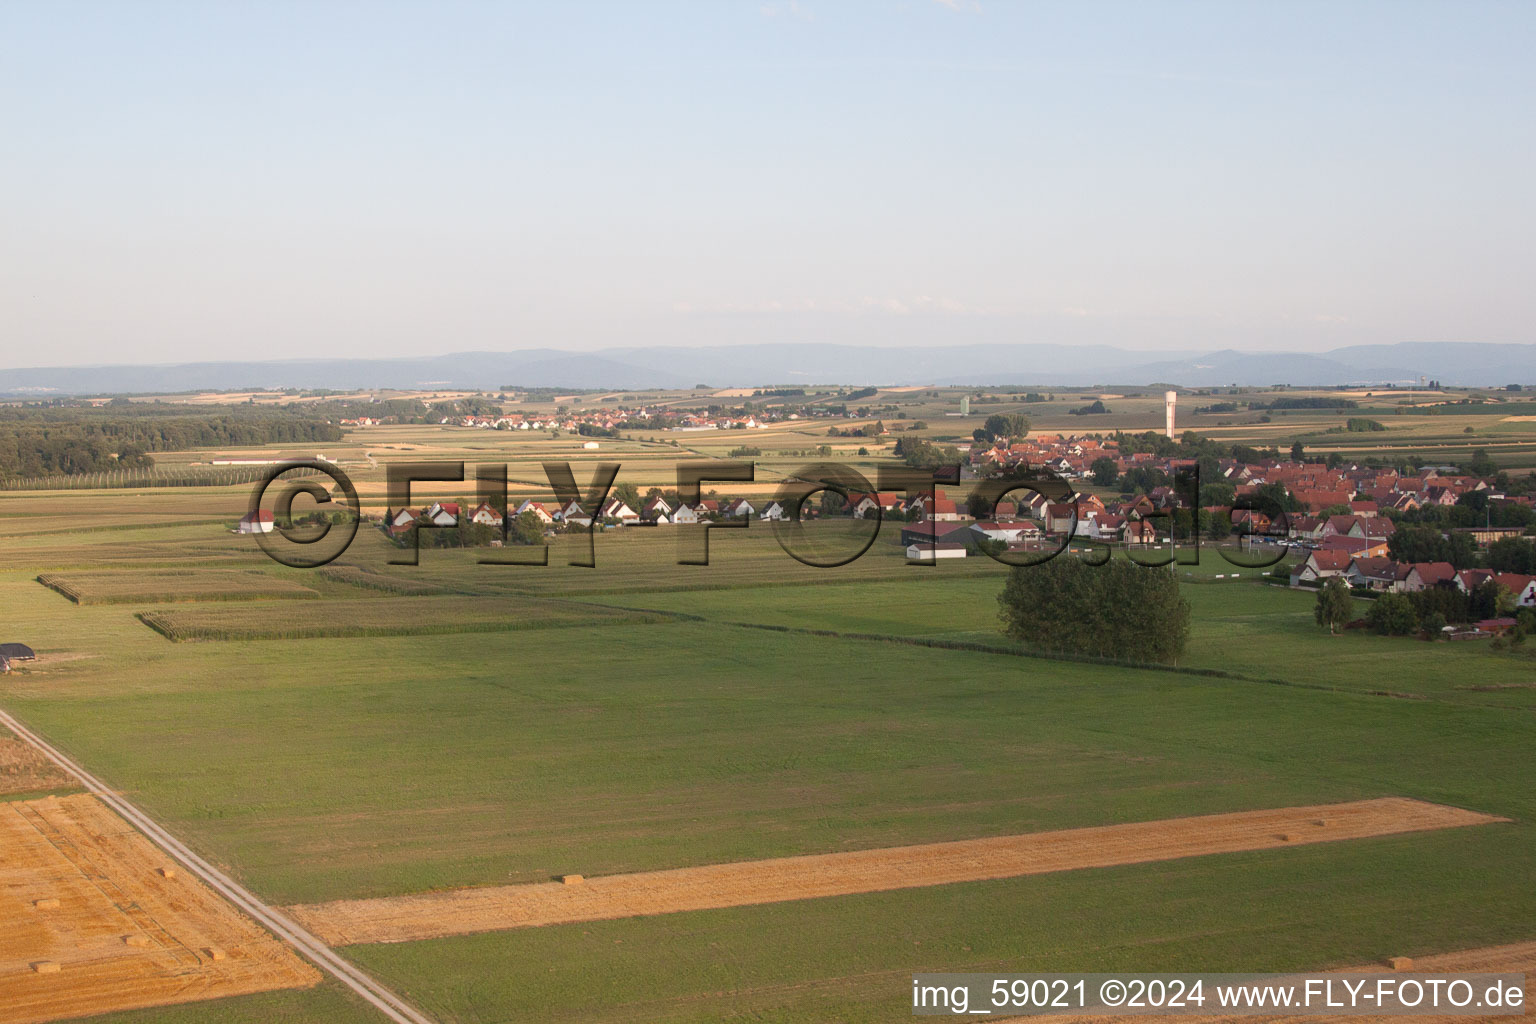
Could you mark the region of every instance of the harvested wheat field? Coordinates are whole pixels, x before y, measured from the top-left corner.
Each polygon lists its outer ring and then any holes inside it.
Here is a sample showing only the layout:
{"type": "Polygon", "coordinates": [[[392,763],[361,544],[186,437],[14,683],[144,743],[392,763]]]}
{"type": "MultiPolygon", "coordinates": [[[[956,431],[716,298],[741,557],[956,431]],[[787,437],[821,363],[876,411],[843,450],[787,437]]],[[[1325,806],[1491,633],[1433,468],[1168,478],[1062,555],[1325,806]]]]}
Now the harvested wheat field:
{"type": "Polygon", "coordinates": [[[1340,804],[1232,813],[911,846],[732,863],[582,879],[578,885],[561,882],[469,889],[416,895],[293,906],[288,912],[325,941],[333,945],[409,941],[475,932],[766,903],[945,884],[1492,823],[1507,819],[1405,798],[1386,798],[1340,804]]]}
{"type": "Polygon", "coordinates": [[[77,795],[0,804],[0,987],[0,1024],[19,1024],[316,984],[320,974],[184,871],[180,872],[147,840],[90,795],[77,795]]]}
{"type": "MultiPolygon", "coordinates": [[[[1326,973],[1385,973],[1395,970],[1411,974],[1489,973],[1494,974],[1524,974],[1527,978],[1524,1005],[1530,1006],[1531,979],[1536,976],[1536,941],[1495,947],[1488,947],[1413,958],[1398,969],[1386,963],[1355,965],[1326,973]]],[[[1229,1022],[1262,1020],[1267,1024],[1301,1024],[1306,1021],[1316,1021],[1318,1016],[1267,1016],[1263,1018],[1210,1015],[1206,1016],[1183,1016],[1182,1020],[1204,1024],[1225,1024],[1229,1022]]],[[[1516,1015],[1419,1015],[1411,1019],[1417,1022],[1459,1022],[1463,1024],[1491,1024],[1511,1021],[1516,1015]]],[[[1125,1024],[1149,1020],[1148,1016],[1079,1015],[1050,1017],[1051,1024],[1069,1024],[1092,1021],[1096,1024],[1125,1024]]],[[[1347,1019],[1354,1024],[1372,1024],[1403,1020],[1401,1016],[1373,1015],[1352,1015],[1347,1019]]],[[[1038,1017],[994,1018],[1001,1024],[1020,1024],[1040,1021],[1038,1017]]]]}
{"type": "Polygon", "coordinates": [[[0,728],[0,794],[27,793],[74,785],[75,780],[29,744],[22,742],[0,728]]]}

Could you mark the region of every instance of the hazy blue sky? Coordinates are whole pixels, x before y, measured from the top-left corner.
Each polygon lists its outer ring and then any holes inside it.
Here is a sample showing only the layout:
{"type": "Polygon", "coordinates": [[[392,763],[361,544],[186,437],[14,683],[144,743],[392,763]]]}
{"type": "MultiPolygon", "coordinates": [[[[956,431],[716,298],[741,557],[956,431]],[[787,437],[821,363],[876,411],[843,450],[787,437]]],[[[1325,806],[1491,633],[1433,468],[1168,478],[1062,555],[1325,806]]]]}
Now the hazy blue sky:
{"type": "Polygon", "coordinates": [[[6,2],[0,5],[0,365],[411,353],[415,351],[788,340],[941,345],[961,341],[1102,342],[1138,348],[1315,348],[1398,340],[1531,341],[1536,312],[1532,251],[1536,230],[1536,2],[1013,3],[957,0],[558,3],[6,2]]]}

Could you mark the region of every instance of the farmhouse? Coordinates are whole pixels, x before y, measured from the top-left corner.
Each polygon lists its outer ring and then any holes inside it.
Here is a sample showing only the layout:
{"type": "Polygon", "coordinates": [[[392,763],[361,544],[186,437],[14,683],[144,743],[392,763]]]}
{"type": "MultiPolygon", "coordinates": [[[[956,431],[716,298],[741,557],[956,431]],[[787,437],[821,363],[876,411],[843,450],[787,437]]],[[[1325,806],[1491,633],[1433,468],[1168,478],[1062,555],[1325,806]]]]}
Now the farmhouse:
{"type": "Polygon", "coordinates": [[[745,499],[736,499],[727,503],[724,508],[722,514],[727,517],[734,518],[749,518],[756,513],[755,507],[745,499]]]}
{"type": "Polygon", "coordinates": [[[1155,544],[1157,540],[1156,531],[1151,521],[1147,519],[1139,519],[1128,522],[1124,529],[1124,540],[1127,545],[1134,544],[1155,544]]]}
{"type": "Polygon", "coordinates": [[[903,500],[899,494],[891,492],[879,492],[872,494],[855,495],[852,500],[852,515],[857,518],[863,518],[868,514],[877,510],[882,514],[900,512],[903,508],[903,500]]]}
{"type": "Polygon", "coordinates": [[[406,533],[415,526],[421,516],[420,510],[403,508],[396,512],[386,511],[385,521],[389,532],[392,536],[398,536],[406,533]]]}
{"type": "MultiPolygon", "coordinates": [[[[1517,607],[1536,607],[1536,577],[1512,573],[1491,573],[1491,578],[1511,595],[1517,607]]],[[[1457,585],[1463,585],[1462,574],[1458,574],[1457,585]]]]}
{"type": "Polygon", "coordinates": [[[1401,573],[1398,563],[1387,557],[1357,557],[1352,559],[1345,573],[1346,580],[1352,588],[1360,588],[1376,591],[1397,591],[1405,571],[1401,573]]]}
{"type": "Polygon", "coordinates": [[[460,507],[457,503],[445,503],[435,502],[424,510],[422,517],[429,525],[439,527],[452,527],[457,525],[460,507]]]}
{"type": "Polygon", "coordinates": [[[526,512],[532,513],[543,523],[547,525],[555,522],[555,517],[543,503],[525,500],[515,509],[514,516],[519,516],[526,512]]]}
{"type": "Polygon", "coordinates": [[[499,512],[487,503],[483,502],[475,508],[470,517],[471,522],[480,525],[499,527],[503,526],[503,517],[499,512]]]}
{"type": "Polygon", "coordinates": [[[578,502],[573,500],[561,508],[556,515],[557,519],[569,525],[573,524],[584,527],[592,526],[593,519],[578,502]]]}
{"type": "Polygon", "coordinates": [[[1122,537],[1128,520],[1125,515],[1107,512],[1093,516],[1081,525],[1077,532],[1078,536],[1101,541],[1117,541],[1122,537]]]}
{"type": "Polygon", "coordinates": [[[607,500],[603,506],[599,518],[608,519],[615,519],[625,524],[636,522],[640,519],[639,515],[620,499],[615,497],[607,500]]]}
{"type": "Polygon", "coordinates": [[[242,516],[237,525],[236,532],[240,534],[270,533],[275,526],[273,514],[270,510],[258,509],[242,516]]]}
{"type": "Polygon", "coordinates": [[[931,520],[951,522],[959,521],[962,517],[954,499],[936,498],[925,506],[928,516],[931,520]]]}
{"type": "Polygon", "coordinates": [[[1443,584],[1455,585],[1456,571],[1449,562],[1421,562],[1412,564],[1402,578],[1401,589],[1406,592],[1415,592],[1443,584]]]}
{"type": "Polygon", "coordinates": [[[1310,553],[1304,562],[1299,565],[1291,577],[1291,586],[1308,583],[1321,582],[1329,578],[1343,576],[1347,571],[1352,560],[1348,553],[1341,551],[1315,551],[1310,553]]]}

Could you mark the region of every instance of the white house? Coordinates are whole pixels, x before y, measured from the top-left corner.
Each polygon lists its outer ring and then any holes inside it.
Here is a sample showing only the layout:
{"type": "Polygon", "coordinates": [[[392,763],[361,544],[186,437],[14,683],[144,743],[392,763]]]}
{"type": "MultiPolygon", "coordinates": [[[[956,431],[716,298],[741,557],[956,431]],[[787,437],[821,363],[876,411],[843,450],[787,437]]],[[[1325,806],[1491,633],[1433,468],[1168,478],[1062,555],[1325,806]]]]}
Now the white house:
{"type": "Polygon", "coordinates": [[[698,511],[685,503],[681,503],[672,517],[672,523],[680,525],[700,523],[701,516],[698,511]]]}
{"type": "Polygon", "coordinates": [[[516,509],[512,515],[519,516],[526,512],[531,512],[543,523],[547,525],[555,521],[555,516],[541,503],[525,499],[516,509]]]}
{"type": "Polygon", "coordinates": [[[1080,525],[1076,535],[1086,538],[1103,541],[1115,541],[1120,540],[1128,523],[1125,516],[1105,512],[1092,515],[1080,525]]]}
{"type": "Polygon", "coordinates": [[[639,515],[620,499],[615,497],[607,499],[601,511],[601,518],[608,519],[616,519],[623,523],[631,523],[639,520],[639,515]]]}
{"type": "Polygon", "coordinates": [[[787,519],[787,511],[781,503],[775,500],[770,503],[760,514],[760,519],[772,521],[782,521],[787,519]]]}
{"type": "Polygon", "coordinates": [[[903,506],[903,500],[900,494],[892,492],[875,492],[877,493],[859,495],[853,503],[852,514],[854,518],[863,518],[868,514],[878,509],[881,514],[890,514],[900,512],[903,506]]]}
{"type": "Polygon", "coordinates": [[[435,502],[424,511],[422,518],[433,526],[442,527],[452,527],[457,525],[457,518],[460,510],[458,503],[445,503],[435,502]]]}
{"type": "Polygon", "coordinates": [[[968,550],[965,545],[948,543],[926,544],[913,543],[907,546],[906,553],[908,560],[919,562],[953,558],[963,558],[967,556],[968,550]]]}
{"type": "Polygon", "coordinates": [[[275,527],[273,514],[270,510],[259,509],[240,518],[235,531],[241,534],[270,533],[275,527]]]}
{"type": "Polygon", "coordinates": [[[501,527],[503,523],[503,517],[497,510],[487,503],[483,502],[473,510],[469,520],[474,524],[496,527],[501,527]]]}
{"type": "Polygon", "coordinates": [[[723,516],[749,518],[755,514],[755,508],[745,499],[737,499],[728,503],[722,512],[723,516]]]}

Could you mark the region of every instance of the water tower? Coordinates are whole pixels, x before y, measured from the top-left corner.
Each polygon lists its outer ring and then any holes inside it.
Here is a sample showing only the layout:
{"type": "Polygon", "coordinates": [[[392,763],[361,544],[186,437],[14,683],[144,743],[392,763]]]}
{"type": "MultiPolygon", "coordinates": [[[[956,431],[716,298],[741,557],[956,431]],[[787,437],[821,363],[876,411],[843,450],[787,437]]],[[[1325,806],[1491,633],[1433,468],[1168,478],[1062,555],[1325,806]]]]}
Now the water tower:
{"type": "Polygon", "coordinates": [[[1166,435],[1170,440],[1175,438],[1175,410],[1177,398],[1177,392],[1169,389],[1165,394],[1166,435]]]}

